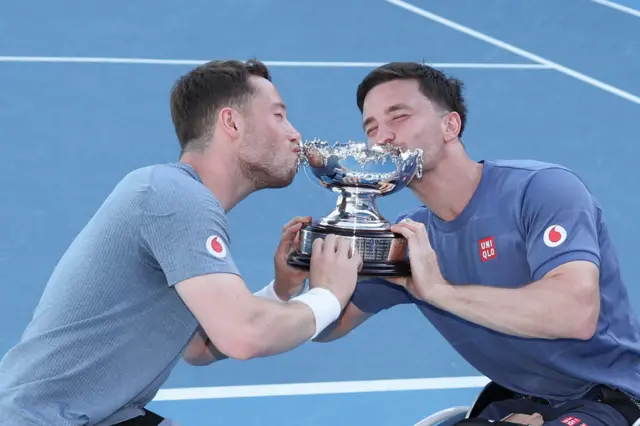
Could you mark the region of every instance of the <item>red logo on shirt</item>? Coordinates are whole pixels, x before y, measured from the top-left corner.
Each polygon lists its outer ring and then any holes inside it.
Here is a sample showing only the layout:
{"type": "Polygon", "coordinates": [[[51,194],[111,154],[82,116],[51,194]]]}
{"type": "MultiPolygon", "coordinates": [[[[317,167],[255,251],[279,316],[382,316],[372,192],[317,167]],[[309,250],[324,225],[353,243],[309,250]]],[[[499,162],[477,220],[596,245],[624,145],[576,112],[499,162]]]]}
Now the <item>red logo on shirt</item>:
{"type": "Polygon", "coordinates": [[[222,239],[218,236],[210,236],[207,240],[206,245],[207,251],[212,255],[217,258],[221,258],[225,257],[227,252],[226,247],[222,239]]]}
{"type": "Polygon", "coordinates": [[[219,237],[216,237],[212,239],[211,243],[211,247],[215,253],[222,253],[223,249],[223,247],[218,238],[219,237]]]}
{"type": "Polygon", "coordinates": [[[562,244],[566,240],[567,236],[567,231],[562,226],[558,225],[552,225],[545,230],[543,238],[545,245],[552,248],[556,247],[562,244]]]}
{"type": "Polygon", "coordinates": [[[491,259],[496,258],[497,254],[495,247],[495,242],[494,237],[489,237],[479,241],[479,247],[481,259],[484,262],[491,259]]]}
{"type": "Polygon", "coordinates": [[[561,423],[572,426],[578,425],[581,421],[582,420],[578,418],[573,416],[568,416],[561,421],[561,423]]]}

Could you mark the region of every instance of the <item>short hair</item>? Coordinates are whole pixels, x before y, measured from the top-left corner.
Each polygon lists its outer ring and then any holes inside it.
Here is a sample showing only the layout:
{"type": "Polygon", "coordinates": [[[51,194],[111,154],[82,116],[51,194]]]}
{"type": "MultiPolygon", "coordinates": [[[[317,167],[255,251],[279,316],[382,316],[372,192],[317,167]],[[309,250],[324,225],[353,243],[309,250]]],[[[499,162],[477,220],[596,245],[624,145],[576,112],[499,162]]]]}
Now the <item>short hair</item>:
{"type": "Polygon", "coordinates": [[[443,109],[452,112],[457,112],[461,118],[461,125],[459,136],[463,134],[467,116],[467,110],[462,93],[463,81],[448,77],[441,71],[424,64],[412,62],[392,62],[373,69],[362,81],[357,88],[357,106],[362,114],[365,96],[375,87],[380,84],[400,79],[417,81],[422,94],[443,109]]]}
{"type": "Polygon", "coordinates": [[[181,77],[176,81],[171,90],[170,103],[171,115],[177,137],[183,153],[192,149],[202,149],[211,136],[216,117],[220,109],[229,106],[241,108],[255,94],[256,88],[250,82],[250,76],[261,77],[271,81],[271,75],[266,65],[258,60],[252,59],[245,62],[237,60],[219,60],[211,61],[197,67],[181,77]]]}

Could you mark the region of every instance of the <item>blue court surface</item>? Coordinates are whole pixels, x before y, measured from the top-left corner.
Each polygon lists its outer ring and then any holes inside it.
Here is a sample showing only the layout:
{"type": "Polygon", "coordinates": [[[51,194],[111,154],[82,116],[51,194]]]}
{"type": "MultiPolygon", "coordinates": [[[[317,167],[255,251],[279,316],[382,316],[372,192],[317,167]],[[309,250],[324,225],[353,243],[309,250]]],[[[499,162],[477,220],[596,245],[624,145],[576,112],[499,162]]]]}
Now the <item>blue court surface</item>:
{"type": "MultiPolygon", "coordinates": [[[[397,60],[428,61],[465,81],[470,114],[464,140],[473,158],[529,158],[566,164],[583,176],[604,206],[636,310],[640,307],[638,240],[640,128],[640,0],[613,3],[587,0],[409,0],[327,0],[323,1],[259,0],[92,2],[40,2],[4,2],[0,8],[0,149],[4,169],[0,173],[0,262],[2,293],[0,300],[0,354],[9,349],[19,338],[59,257],[117,182],[127,172],[143,165],[176,160],[179,151],[170,120],[168,96],[173,81],[198,63],[215,58],[258,58],[271,63],[275,81],[290,109],[291,119],[306,139],[346,140],[363,138],[355,97],[356,85],[374,64],[397,60]]],[[[244,362],[228,360],[204,368],[180,364],[153,403],[152,408],[187,425],[410,425],[441,408],[470,403],[486,380],[460,358],[413,307],[401,307],[382,313],[340,341],[327,344],[308,344],[281,356],[244,362]]],[[[234,256],[253,291],[272,278],[272,258],[282,225],[295,215],[321,216],[332,209],[336,198],[301,174],[290,188],[256,193],[230,213],[234,256]]],[[[409,191],[379,200],[381,211],[390,218],[417,203],[409,191]]]]}

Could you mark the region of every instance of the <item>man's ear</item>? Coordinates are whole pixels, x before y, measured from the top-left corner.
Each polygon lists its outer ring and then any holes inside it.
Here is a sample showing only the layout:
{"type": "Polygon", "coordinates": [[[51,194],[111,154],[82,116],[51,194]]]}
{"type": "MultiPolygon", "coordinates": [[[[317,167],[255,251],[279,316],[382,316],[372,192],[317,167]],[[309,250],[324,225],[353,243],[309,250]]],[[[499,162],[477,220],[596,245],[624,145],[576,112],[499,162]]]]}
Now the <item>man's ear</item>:
{"type": "Polygon", "coordinates": [[[231,139],[235,139],[239,138],[244,126],[244,120],[239,111],[230,107],[226,107],[221,109],[218,115],[218,125],[221,131],[227,134],[231,139]]]}
{"type": "Polygon", "coordinates": [[[447,114],[444,120],[443,131],[445,142],[449,142],[455,139],[459,136],[460,131],[462,127],[462,121],[460,115],[456,112],[451,112],[447,114]]]}

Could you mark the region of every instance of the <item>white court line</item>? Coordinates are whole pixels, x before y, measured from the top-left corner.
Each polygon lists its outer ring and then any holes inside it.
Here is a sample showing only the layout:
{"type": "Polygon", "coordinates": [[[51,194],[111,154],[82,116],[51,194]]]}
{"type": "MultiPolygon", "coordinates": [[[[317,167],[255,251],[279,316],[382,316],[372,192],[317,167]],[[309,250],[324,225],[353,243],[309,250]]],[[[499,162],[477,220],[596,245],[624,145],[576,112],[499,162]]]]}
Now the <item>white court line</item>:
{"type": "MultiPolygon", "coordinates": [[[[205,60],[163,59],[139,58],[88,57],[44,57],[22,56],[0,56],[0,62],[38,62],[61,63],[98,63],[131,64],[170,65],[200,65],[206,62],[205,60]]],[[[372,68],[380,66],[385,62],[361,62],[327,61],[264,61],[267,66],[274,67],[316,67],[320,68],[324,67],[333,68],[372,68]]],[[[545,64],[531,63],[435,63],[430,65],[441,68],[498,69],[552,69],[545,64]]]]}
{"type": "Polygon", "coordinates": [[[166,389],[161,389],[153,401],[166,401],[237,398],[287,396],[360,393],[377,392],[434,390],[475,388],[482,388],[490,381],[484,376],[470,376],[468,377],[453,377],[431,378],[386,380],[354,381],[258,385],[209,387],[166,389]]]}
{"type": "Polygon", "coordinates": [[[617,96],[640,105],[640,97],[586,75],[547,59],[488,35],[450,20],[401,0],[384,0],[387,2],[430,20],[439,23],[452,29],[505,50],[532,61],[549,67],[557,71],[617,96]]]}
{"type": "Polygon", "coordinates": [[[592,0],[592,2],[626,13],[640,18],[640,11],[637,10],[630,7],[606,0],[592,0]]]}

